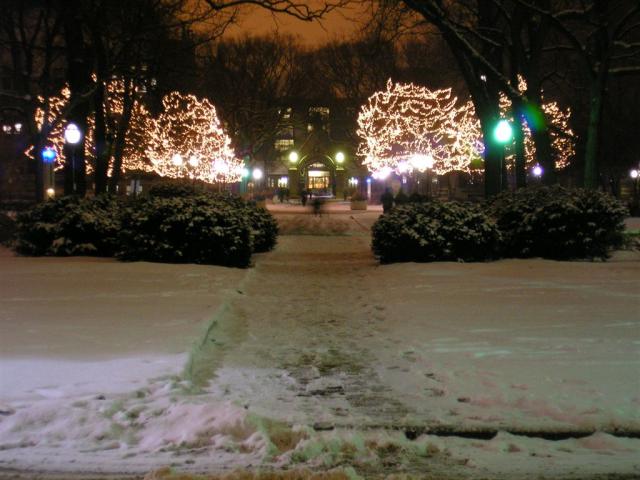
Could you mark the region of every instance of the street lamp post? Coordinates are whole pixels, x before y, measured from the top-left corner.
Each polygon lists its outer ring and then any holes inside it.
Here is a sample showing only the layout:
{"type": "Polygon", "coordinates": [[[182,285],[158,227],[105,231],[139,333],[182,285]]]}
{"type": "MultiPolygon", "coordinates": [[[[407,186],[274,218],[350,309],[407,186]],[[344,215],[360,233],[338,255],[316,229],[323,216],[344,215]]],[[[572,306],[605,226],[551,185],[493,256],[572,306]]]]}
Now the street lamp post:
{"type": "Polygon", "coordinates": [[[45,198],[53,198],[55,195],[55,173],[54,164],[57,154],[54,148],[47,146],[41,152],[41,158],[45,165],[46,169],[45,183],[44,187],[45,191],[45,198]]]}
{"type": "Polygon", "coordinates": [[[500,180],[499,185],[501,191],[503,188],[503,171],[505,167],[505,146],[513,139],[513,129],[509,121],[502,119],[498,121],[493,133],[494,139],[501,147],[499,175],[500,180]]]}
{"type": "Polygon", "coordinates": [[[65,129],[64,134],[65,142],[70,145],[72,164],[72,193],[75,194],[77,193],[76,173],[75,156],[76,145],[81,141],[82,137],[82,133],[76,124],[70,122],[65,129]]]}

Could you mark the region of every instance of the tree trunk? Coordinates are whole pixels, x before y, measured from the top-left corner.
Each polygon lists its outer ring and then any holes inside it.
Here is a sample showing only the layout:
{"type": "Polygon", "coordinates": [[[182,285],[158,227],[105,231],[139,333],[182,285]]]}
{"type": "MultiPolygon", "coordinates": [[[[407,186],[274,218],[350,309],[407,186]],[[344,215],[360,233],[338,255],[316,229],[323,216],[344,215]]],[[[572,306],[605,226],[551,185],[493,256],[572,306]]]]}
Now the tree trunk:
{"type": "Polygon", "coordinates": [[[512,100],[514,119],[513,131],[515,148],[515,163],[514,167],[515,173],[515,188],[517,189],[526,187],[526,163],[524,139],[522,107],[522,102],[518,99],[514,98],[512,100]]]}
{"type": "Polygon", "coordinates": [[[65,152],[66,161],[64,169],[65,179],[65,195],[73,194],[81,196],[86,195],[86,180],[85,145],[87,130],[88,102],[87,97],[92,90],[91,66],[87,60],[85,44],[82,32],[82,4],[77,0],[64,2],[61,9],[63,20],[65,45],[66,49],[69,85],[71,94],[70,99],[71,108],[67,120],[76,124],[82,133],[81,141],[75,145],[65,145],[65,152]]]}
{"type": "Polygon", "coordinates": [[[536,149],[536,159],[543,170],[543,174],[541,179],[543,184],[550,185],[557,183],[557,177],[555,169],[555,160],[552,154],[551,141],[549,131],[546,127],[532,132],[532,136],[536,149]]]}
{"type": "Polygon", "coordinates": [[[95,194],[101,194],[106,193],[107,188],[110,147],[107,136],[105,102],[106,93],[105,95],[107,76],[107,62],[106,53],[100,33],[107,25],[97,25],[92,21],[92,40],[96,61],[96,90],[93,97],[94,101],[95,120],[94,139],[96,164],[94,177],[95,185],[95,194]]]}
{"type": "Polygon", "coordinates": [[[109,184],[109,190],[116,193],[122,172],[123,159],[124,149],[126,141],[126,137],[129,127],[135,100],[133,96],[135,95],[135,87],[128,88],[131,84],[129,80],[125,79],[125,83],[123,103],[123,112],[118,124],[115,141],[114,150],[114,158],[112,174],[109,184]]]}
{"type": "Polygon", "coordinates": [[[493,130],[495,127],[496,121],[492,119],[481,121],[485,147],[484,160],[485,166],[484,173],[485,197],[490,198],[498,194],[503,190],[502,179],[502,169],[504,152],[502,145],[497,145],[493,138],[493,130]]]}
{"type": "Polygon", "coordinates": [[[109,148],[107,140],[107,136],[105,120],[105,111],[104,104],[105,98],[104,91],[105,87],[99,76],[97,81],[96,90],[94,94],[95,119],[94,134],[95,155],[96,159],[94,178],[96,195],[106,193],[107,187],[107,178],[109,158],[109,148]]]}
{"type": "Polygon", "coordinates": [[[584,187],[591,189],[598,189],[598,167],[597,162],[598,156],[599,136],[599,132],[602,114],[605,83],[605,77],[603,73],[591,78],[590,87],[590,104],[584,167],[584,187]]]}
{"type": "Polygon", "coordinates": [[[40,135],[35,135],[36,140],[34,143],[34,150],[35,172],[35,198],[36,202],[40,203],[45,200],[44,189],[44,168],[42,155],[43,143],[40,135]]]}

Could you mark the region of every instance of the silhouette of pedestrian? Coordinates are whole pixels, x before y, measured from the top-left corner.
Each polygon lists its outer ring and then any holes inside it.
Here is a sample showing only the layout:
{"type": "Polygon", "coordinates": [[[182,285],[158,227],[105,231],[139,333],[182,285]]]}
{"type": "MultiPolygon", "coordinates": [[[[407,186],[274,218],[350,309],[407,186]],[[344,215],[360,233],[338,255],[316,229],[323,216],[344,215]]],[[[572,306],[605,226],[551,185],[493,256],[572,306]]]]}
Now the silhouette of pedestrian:
{"type": "Polygon", "coordinates": [[[302,206],[306,206],[307,203],[308,193],[306,189],[302,189],[301,194],[301,200],[302,206]]]}
{"type": "Polygon", "coordinates": [[[386,187],[384,192],[381,196],[381,201],[383,208],[383,213],[386,213],[390,211],[393,206],[394,198],[390,188],[386,187]]]}
{"type": "Polygon", "coordinates": [[[312,204],[314,215],[319,216],[321,216],[322,207],[323,205],[323,201],[322,199],[318,197],[314,197],[312,201],[312,204]]]}

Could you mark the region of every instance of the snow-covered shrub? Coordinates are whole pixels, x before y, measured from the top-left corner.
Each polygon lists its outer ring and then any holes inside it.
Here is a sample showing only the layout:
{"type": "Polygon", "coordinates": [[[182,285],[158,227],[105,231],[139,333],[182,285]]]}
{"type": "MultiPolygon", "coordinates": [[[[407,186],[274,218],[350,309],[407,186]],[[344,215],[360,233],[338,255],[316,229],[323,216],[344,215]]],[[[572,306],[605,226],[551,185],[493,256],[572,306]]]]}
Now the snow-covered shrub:
{"type": "Polygon", "coordinates": [[[115,251],[117,234],[120,226],[118,216],[119,202],[109,196],[102,196],[85,200],[75,197],[64,197],[42,203],[18,215],[15,247],[19,254],[38,255],[65,256],[78,255],[111,256],[115,251]]]}
{"type": "Polygon", "coordinates": [[[423,203],[428,201],[429,199],[427,195],[424,195],[417,192],[413,192],[409,197],[409,203],[423,203]]]}
{"type": "Polygon", "coordinates": [[[409,203],[409,197],[401,188],[398,193],[396,195],[394,199],[395,205],[398,206],[403,205],[409,203]]]}
{"type": "Polygon", "coordinates": [[[272,250],[276,246],[278,231],[278,224],[276,220],[265,208],[258,207],[254,204],[248,203],[244,206],[244,211],[247,216],[251,226],[253,238],[253,244],[254,252],[264,252],[272,250]]]}
{"type": "Polygon", "coordinates": [[[163,180],[163,181],[155,184],[150,187],[148,194],[154,197],[161,197],[166,198],[192,196],[198,194],[198,191],[194,185],[188,184],[183,181],[173,180],[163,180]]]}
{"type": "Polygon", "coordinates": [[[200,192],[193,186],[173,181],[167,181],[154,185],[149,192],[149,196],[166,198],[204,195],[238,209],[244,213],[250,223],[253,237],[253,252],[264,252],[272,250],[276,244],[278,232],[278,224],[274,217],[265,209],[257,206],[255,202],[248,202],[237,196],[225,193],[200,192]]]}
{"type": "Polygon", "coordinates": [[[381,216],[372,227],[373,240],[372,245],[373,250],[383,263],[406,261],[428,262],[433,261],[479,261],[495,258],[499,240],[499,233],[494,223],[475,205],[452,202],[448,203],[434,201],[426,203],[402,205],[381,216]]]}
{"type": "Polygon", "coordinates": [[[253,238],[249,221],[243,210],[212,196],[199,195],[180,197],[144,197],[139,199],[123,211],[121,231],[119,237],[120,250],[117,255],[124,260],[140,260],[177,263],[193,263],[245,267],[249,265],[253,246],[253,238]]]}
{"type": "Polygon", "coordinates": [[[8,216],[7,214],[0,212],[0,244],[4,244],[9,242],[13,237],[15,233],[16,228],[16,224],[15,220],[8,216]]]}
{"type": "Polygon", "coordinates": [[[580,258],[606,258],[610,250],[621,245],[623,239],[624,223],[627,211],[623,205],[611,196],[598,191],[582,189],[568,189],[558,186],[550,187],[532,187],[518,190],[514,193],[501,194],[488,204],[488,214],[495,218],[503,239],[502,248],[504,256],[517,257],[539,257],[562,260],[580,258]]]}

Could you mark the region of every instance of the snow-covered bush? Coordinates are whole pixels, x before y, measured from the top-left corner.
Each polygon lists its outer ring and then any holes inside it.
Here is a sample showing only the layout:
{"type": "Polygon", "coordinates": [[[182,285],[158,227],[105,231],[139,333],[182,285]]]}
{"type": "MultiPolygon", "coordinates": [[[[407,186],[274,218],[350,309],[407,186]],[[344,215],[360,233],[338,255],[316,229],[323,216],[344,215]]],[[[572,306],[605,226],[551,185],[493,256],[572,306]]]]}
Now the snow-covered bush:
{"type": "Polygon", "coordinates": [[[494,223],[477,206],[470,204],[460,204],[455,202],[445,203],[434,201],[426,203],[402,205],[381,216],[372,227],[373,240],[372,245],[373,250],[383,263],[406,261],[428,262],[433,261],[479,261],[495,258],[499,242],[499,233],[494,223]]]}
{"type": "Polygon", "coordinates": [[[276,219],[265,209],[257,206],[248,202],[244,208],[244,211],[248,218],[252,229],[253,239],[253,244],[254,252],[266,252],[273,249],[277,241],[278,229],[278,225],[276,219]]]}
{"type": "Polygon", "coordinates": [[[401,188],[398,193],[396,195],[394,199],[395,205],[398,206],[403,205],[409,203],[409,197],[401,188]]]}
{"type": "Polygon", "coordinates": [[[194,185],[188,184],[183,181],[173,180],[164,180],[151,186],[148,193],[150,196],[167,198],[197,195],[198,191],[194,185]]]}
{"type": "Polygon", "coordinates": [[[568,189],[558,186],[550,187],[532,187],[518,190],[514,193],[503,193],[487,205],[489,215],[495,218],[503,239],[502,245],[503,255],[511,257],[539,257],[562,260],[580,258],[606,258],[610,250],[621,245],[623,238],[624,220],[628,213],[625,207],[613,197],[599,191],[580,189],[568,189]]]}
{"type": "Polygon", "coordinates": [[[0,212],[0,244],[4,244],[9,242],[13,237],[15,233],[16,227],[16,222],[11,217],[4,213],[0,212]]]}
{"type": "Polygon", "coordinates": [[[89,199],[80,199],[76,197],[64,197],[42,203],[18,215],[15,247],[18,253],[29,255],[69,256],[74,255],[112,256],[116,247],[116,238],[120,225],[118,217],[120,203],[108,195],[89,199]]]}
{"type": "Polygon", "coordinates": [[[423,203],[429,201],[429,199],[427,195],[421,194],[417,192],[414,192],[409,195],[409,203],[423,203]]]}
{"type": "Polygon", "coordinates": [[[213,200],[221,202],[239,210],[246,216],[251,228],[253,239],[253,252],[264,252],[269,251],[274,248],[277,240],[278,230],[278,224],[274,217],[265,209],[257,206],[255,202],[248,202],[237,196],[225,193],[198,192],[194,187],[183,183],[171,182],[163,182],[155,186],[150,189],[149,195],[156,197],[168,198],[175,197],[185,197],[201,195],[205,195],[213,200]]]}
{"type": "Polygon", "coordinates": [[[246,215],[242,210],[211,196],[200,195],[180,197],[143,197],[124,210],[121,220],[122,228],[119,237],[120,250],[117,257],[126,260],[139,260],[178,263],[193,263],[245,267],[249,265],[253,246],[253,237],[250,224],[246,215]]]}

